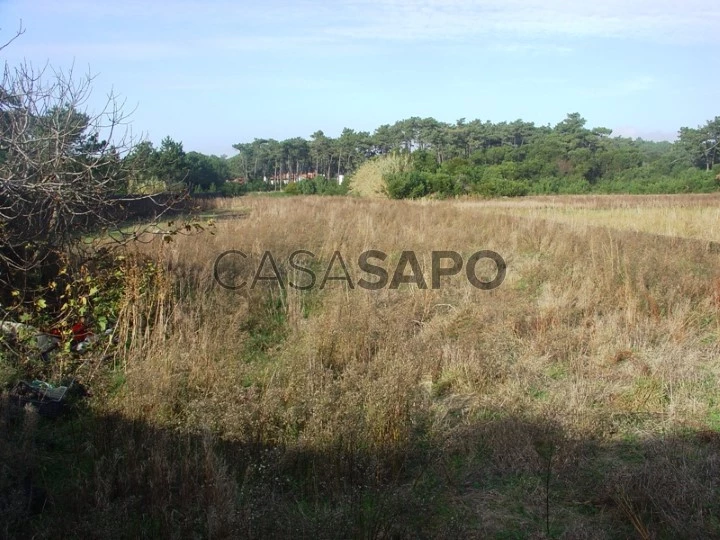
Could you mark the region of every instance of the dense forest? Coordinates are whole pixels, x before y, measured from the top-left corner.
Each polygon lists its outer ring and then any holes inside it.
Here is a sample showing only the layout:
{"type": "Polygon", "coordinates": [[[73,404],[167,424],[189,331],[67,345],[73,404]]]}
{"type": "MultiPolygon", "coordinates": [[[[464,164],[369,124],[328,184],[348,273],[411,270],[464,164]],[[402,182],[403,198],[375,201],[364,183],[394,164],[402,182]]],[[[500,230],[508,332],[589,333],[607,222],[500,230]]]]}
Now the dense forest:
{"type": "Polygon", "coordinates": [[[415,117],[380,126],[372,133],[345,128],[336,139],[317,131],[307,139],[297,137],[284,140],[260,139],[232,145],[239,152],[233,157],[208,156],[197,152],[184,152],[182,144],[167,137],[157,149],[149,142],[140,143],[127,157],[141,173],[130,179],[128,190],[133,191],[165,189],[174,185],[187,184],[195,191],[214,191],[237,195],[245,191],[281,189],[283,185],[299,183],[288,191],[305,193],[341,192],[335,179],[349,176],[367,160],[394,153],[410,154],[410,167],[386,177],[388,194],[394,198],[472,194],[487,196],[516,196],[525,194],[603,192],[648,193],[700,192],[718,189],[720,116],[696,128],[682,127],[675,142],[657,142],[613,136],[609,128],[586,128],[586,120],[578,113],[572,113],[554,126],[540,126],[520,120],[497,123],[460,119],[452,125],[429,118],[415,117]]]}

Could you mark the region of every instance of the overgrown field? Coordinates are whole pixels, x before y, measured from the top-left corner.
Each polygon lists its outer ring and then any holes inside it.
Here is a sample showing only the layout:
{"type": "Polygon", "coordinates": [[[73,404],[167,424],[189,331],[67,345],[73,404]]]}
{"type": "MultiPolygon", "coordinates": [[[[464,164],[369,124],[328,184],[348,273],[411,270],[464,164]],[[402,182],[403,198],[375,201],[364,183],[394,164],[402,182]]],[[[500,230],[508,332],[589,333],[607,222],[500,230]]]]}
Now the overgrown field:
{"type": "MultiPolygon", "coordinates": [[[[217,221],[214,231],[138,247],[155,264],[128,273],[117,333],[127,350],[83,370],[80,377],[94,392],[80,411],[54,422],[3,406],[0,446],[2,535],[47,537],[454,538],[707,538],[720,536],[720,263],[717,196],[536,198],[519,201],[398,201],[345,198],[241,198],[242,217],[217,221]],[[494,291],[475,289],[462,274],[444,277],[438,290],[409,284],[371,291],[359,287],[358,256],[370,248],[388,253],[384,268],[392,275],[402,251],[415,251],[429,286],[432,251],[455,250],[466,259],[480,249],[496,250],[507,262],[507,279],[494,291]],[[303,249],[315,254],[316,287],[303,291],[266,282],[232,291],[218,286],[213,277],[213,262],[224,250],[243,250],[248,259],[225,259],[221,277],[250,283],[264,252],[269,250],[285,278],[303,279],[287,263],[291,252],[303,249]],[[335,279],[319,284],[336,250],[343,257],[355,287],[335,279]]],[[[342,275],[336,263],[330,277],[342,275]]]]}

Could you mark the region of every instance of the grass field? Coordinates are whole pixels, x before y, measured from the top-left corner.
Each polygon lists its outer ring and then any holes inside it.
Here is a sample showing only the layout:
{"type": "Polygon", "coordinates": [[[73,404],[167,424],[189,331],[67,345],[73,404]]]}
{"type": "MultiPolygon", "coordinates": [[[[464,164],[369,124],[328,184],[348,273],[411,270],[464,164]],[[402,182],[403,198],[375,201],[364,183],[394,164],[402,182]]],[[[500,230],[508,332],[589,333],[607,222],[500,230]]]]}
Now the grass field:
{"type": "MultiPolygon", "coordinates": [[[[396,201],[352,198],[256,197],[217,201],[220,213],[242,212],[242,218],[218,220],[212,233],[138,246],[157,264],[155,274],[129,273],[118,333],[129,347],[114,362],[89,366],[83,380],[96,391],[85,412],[65,422],[47,425],[28,411],[21,420],[1,413],[0,421],[15,430],[15,446],[2,457],[41,479],[49,501],[27,528],[38,536],[142,537],[443,538],[707,538],[720,536],[720,230],[720,195],[694,196],[575,196],[486,201],[396,201]],[[335,251],[341,254],[355,283],[362,276],[356,260],[363,251],[376,248],[389,254],[384,266],[391,274],[402,251],[414,250],[429,284],[431,251],[455,250],[465,258],[482,248],[497,251],[507,263],[507,278],[497,290],[477,290],[461,275],[444,277],[440,289],[420,289],[412,284],[372,291],[335,280],[305,291],[265,284],[230,292],[213,280],[213,262],[222,251],[242,250],[248,257],[222,272],[225,279],[250,279],[264,252],[270,250],[281,272],[293,276],[287,259],[295,249],[313,251],[318,284],[335,251]]],[[[8,521],[6,532],[25,530],[17,521],[8,521]]]]}
{"type": "Polygon", "coordinates": [[[622,196],[610,195],[550,197],[529,197],[525,199],[487,201],[477,204],[481,207],[528,218],[545,219],[578,227],[598,226],[684,238],[689,238],[716,242],[720,242],[720,195],[716,194],[706,195],[679,195],[622,196]]]}

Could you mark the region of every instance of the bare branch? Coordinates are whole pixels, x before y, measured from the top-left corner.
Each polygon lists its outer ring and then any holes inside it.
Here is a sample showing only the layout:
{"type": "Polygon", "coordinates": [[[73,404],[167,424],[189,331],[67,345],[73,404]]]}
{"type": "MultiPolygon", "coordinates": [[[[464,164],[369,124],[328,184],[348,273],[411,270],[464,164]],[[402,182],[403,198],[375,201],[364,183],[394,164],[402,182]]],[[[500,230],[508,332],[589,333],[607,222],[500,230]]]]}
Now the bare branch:
{"type": "Polygon", "coordinates": [[[22,20],[21,18],[19,25],[19,27],[14,36],[12,37],[6,42],[4,44],[0,45],[0,51],[1,51],[8,46],[19,37],[25,33],[25,30],[22,25],[22,20]]]}
{"type": "MultiPolygon", "coordinates": [[[[67,71],[53,69],[47,65],[38,69],[24,62],[14,68],[5,63],[0,82],[0,284],[9,285],[15,277],[27,272],[40,269],[57,254],[70,252],[83,234],[96,230],[116,228],[124,219],[123,204],[145,198],[141,196],[118,197],[125,189],[131,172],[129,160],[123,159],[135,145],[129,125],[129,114],[123,111],[125,103],[112,90],[100,111],[93,113],[87,109],[94,77],[90,72],[78,77],[74,65],[67,71]]],[[[161,218],[171,205],[166,202],[153,201],[157,206],[157,215],[161,218]]]]}

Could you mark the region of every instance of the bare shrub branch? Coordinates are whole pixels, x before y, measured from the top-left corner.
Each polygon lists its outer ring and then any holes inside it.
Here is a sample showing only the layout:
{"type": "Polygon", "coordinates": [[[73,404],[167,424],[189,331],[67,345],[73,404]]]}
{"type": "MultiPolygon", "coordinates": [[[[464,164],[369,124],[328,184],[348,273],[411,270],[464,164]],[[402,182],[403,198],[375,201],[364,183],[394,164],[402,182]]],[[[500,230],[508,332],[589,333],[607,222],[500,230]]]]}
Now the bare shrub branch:
{"type": "MultiPolygon", "coordinates": [[[[132,112],[126,112],[126,103],[111,90],[99,112],[91,112],[88,106],[94,78],[90,72],[79,75],[73,67],[66,71],[54,69],[48,65],[38,69],[25,61],[16,66],[4,65],[0,85],[0,285],[11,286],[17,275],[40,270],[60,253],[68,253],[82,235],[91,231],[114,230],[124,220],[127,203],[148,197],[157,208],[155,214],[160,216],[175,204],[177,198],[167,197],[161,202],[147,196],[124,195],[132,165],[124,156],[139,142],[133,139],[128,120],[132,112]]],[[[129,240],[135,236],[120,235],[129,240]]]]}

